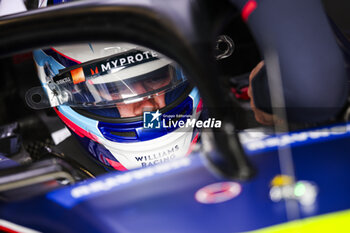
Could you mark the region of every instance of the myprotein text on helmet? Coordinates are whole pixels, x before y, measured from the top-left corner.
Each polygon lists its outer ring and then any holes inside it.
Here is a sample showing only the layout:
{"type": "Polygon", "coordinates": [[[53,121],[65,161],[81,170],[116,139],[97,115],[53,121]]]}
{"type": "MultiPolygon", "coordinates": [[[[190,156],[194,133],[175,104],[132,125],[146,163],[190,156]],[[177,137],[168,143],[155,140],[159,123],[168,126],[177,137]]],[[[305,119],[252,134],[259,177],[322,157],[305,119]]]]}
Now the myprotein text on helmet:
{"type": "Polygon", "coordinates": [[[105,72],[110,70],[114,68],[127,66],[132,64],[137,65],[135,64],[140,64],[146,61],[154,60],[154,58],[159,57],[157,53],[153,51],[133,51],[135,52],[128,53],[123,56],[119,56],[114,58],[109,61],[100,64],[100,68],[101,72],[105,72]]]}
{"type": "Polygon", "coordinates": [[[72,83],[77,84],[85,81],[91,78],[95,78],[108,73],[116,69],[122,69],[159,59],[157,53],[151,50],[142,51],[134,49],[121,54],[111,56],[107,58],[101,59],[97,59],[93,61],[81,64],[80,66],[72,70],[64,71],[53,77],[54,82],[59,85],[61,84],[72,83]]]}

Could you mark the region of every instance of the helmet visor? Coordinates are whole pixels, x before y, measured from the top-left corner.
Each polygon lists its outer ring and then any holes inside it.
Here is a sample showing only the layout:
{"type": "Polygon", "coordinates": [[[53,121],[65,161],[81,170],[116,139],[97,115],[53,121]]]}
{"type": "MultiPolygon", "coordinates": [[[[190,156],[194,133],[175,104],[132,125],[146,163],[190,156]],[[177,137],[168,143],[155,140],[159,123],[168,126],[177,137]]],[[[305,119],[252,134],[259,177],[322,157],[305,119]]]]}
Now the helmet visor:
{"type": "Polygon", "coordinates": [[[34,91],[26,97],[29,106],[36,105],[36,108],[40,108],[51,107],[63,104],[75,107],[106,107],[121,104],[128,104],[146,100],[166,93],[178,87],[187,81],[180,68],[174,63],[158,54],[153,51],[145,51],[134,49],[124,53],[83,63],[72,67],[61,70],[58,74],[51,78],[48,78],[48,82],[43,85],[48,98],[38,102],[31,98],[36,92],[34,91]]]}

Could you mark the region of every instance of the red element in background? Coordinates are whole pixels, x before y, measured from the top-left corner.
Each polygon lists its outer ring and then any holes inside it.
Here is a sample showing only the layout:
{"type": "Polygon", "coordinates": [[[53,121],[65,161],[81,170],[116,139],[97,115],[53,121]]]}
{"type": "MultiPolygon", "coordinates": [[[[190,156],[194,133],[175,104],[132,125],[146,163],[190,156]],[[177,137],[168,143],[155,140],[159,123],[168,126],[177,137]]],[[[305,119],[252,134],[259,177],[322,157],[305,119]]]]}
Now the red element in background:
{"type": "Polygon", "coordinates": [[[235,95],[236,98],[240,100],[250,100],[250,97],[248,95],[248,87],[244,87],[242,88],[241,88],[239,92],[234,88],[231,88],[231,90],[235,95]]]}
{"type": "Polygon", "coordinates": [[[186,154],[187,157],[188,155],[193,151],[194,147],[197,142],[199,137],[199,133],[197,133],[195,137],[193,139],[189,147],[189,149],[186,154]]]}
{"type": "Polygon", "coordinates": [[[220,203],[231,200],[232,199],[240,195],[242,188],[240,184],[236,182],[221,182],[217,183],[214,183],[206,186],[198,190],[195,194],[195,198],[199,203],[206,204],[213,204],[220,203]]]}
{"type": "Polygon", "coordinates": [[[257,4],[256,0],[249,0],[244,6],[242,10],[242,13],[241,14],[244,21],[247,22],[248,18],[253,11],[257,8],[257,4]]]}
{"type": "Polygon", "coordinates": [[[19,64],[28,60],[32,59],[33,57],[32,53],[30,52],[28,53],[27,53],[15,55],[12,58],[12,60],[14,64],[19,64]]]}
{"type": "Polygon", "coordinates": [[[98,142],[98,138],[94,135],[83,129],[74,123],[66,117],[60,112],[58,110],[55,106],[54,109],[57,114],[64,123],[74,132],[79,136],[82,137],[87,137],[92,140],[96,142],[98,142]]]}

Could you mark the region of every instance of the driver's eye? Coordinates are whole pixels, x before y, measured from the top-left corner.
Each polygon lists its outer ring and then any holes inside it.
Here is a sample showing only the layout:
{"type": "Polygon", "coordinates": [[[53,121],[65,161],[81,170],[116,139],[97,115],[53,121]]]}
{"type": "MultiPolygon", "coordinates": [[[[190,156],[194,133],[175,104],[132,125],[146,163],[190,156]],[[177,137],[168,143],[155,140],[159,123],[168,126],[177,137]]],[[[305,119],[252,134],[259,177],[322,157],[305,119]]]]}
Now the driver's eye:
{"type": "Polygon", "coordinates": [[[157,76],[144,81],[144,84],[147,88],[155,90],[165,86],[169,84],[170,79],[169,76],[157,76]]]}

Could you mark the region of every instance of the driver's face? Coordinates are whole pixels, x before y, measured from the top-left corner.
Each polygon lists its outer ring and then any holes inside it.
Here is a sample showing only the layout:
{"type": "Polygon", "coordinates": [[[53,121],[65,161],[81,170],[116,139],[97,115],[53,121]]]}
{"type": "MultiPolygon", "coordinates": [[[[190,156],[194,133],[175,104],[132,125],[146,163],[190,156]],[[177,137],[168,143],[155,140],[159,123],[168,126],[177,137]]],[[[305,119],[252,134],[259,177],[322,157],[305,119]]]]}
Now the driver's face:
{"type": "MultiPolygon", "coordinates": [[[[140,116],[143,112],[144,111],[153,111],[159,109],[160,109],[166,106],[165,99],[165,95],[164,94],[157,96],[153,96],[152,98],[134,103],[120,105],[116,105],[121,117],[131,117],[140,116]]],[[[133,90],[137,93],[145,93],[150,90],[158,89],[164,86],[168,85],[171,80],[169,76],[168,78],[162,79],[161,82],[152,82],[150,81],[138,83],[133,85],[133,90]]]]}
{"type": "Polygon", "coordinates": [[[143,112],[144,111],[153,111],[162,108],[166,106],[165,101],[165,95],[159,95],[161,96],[156,96],[150,99],[134,103],[127,104],[123,105],[117,105],[117,108],[119,112],[121,117],[131,117],[140,116],[143,112]]]}
{"type": "MultiPolygon", "coordinates": [[[[147,93],[160,89],[166,86],[171,82],[172,78],[170,75],[163,75],[165,76],[160,76],[143,80],[136,82],[126,84],[122,87],[118,87],[118,92],[110,93],[105,92],[104,90],[100,90],[99,94],[106,100],[123,99],[133,96],[141,95],[147,93]]],[[[153,95],[152,98],[132,103],[117,104],[116,106],[122,118],[127,117],[133,117],[142,115],[144,111],[154,111],[158,109],[164,108],[166,106],[164,93],[158,93],[158,95],[153,95]]]]}

